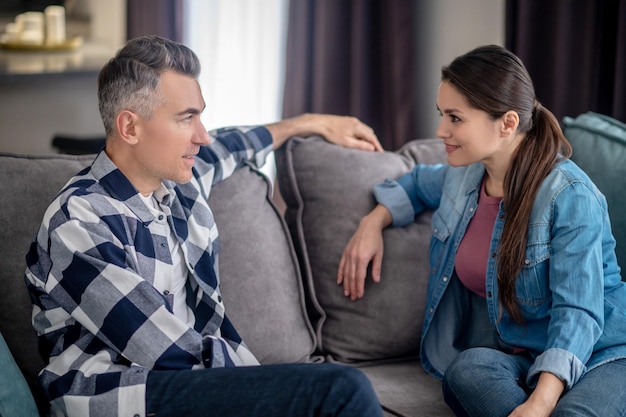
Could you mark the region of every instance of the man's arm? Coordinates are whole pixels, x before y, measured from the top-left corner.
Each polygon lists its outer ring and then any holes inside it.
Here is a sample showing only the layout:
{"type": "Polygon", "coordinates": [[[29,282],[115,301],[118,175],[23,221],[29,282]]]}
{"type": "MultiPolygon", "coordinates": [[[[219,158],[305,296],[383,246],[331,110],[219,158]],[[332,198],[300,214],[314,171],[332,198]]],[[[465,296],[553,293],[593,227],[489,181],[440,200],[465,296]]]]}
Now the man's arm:
{"type": "Polygon", "coordinates": [[[319,114],[308,114],[308,113],[267,125],[266,126],[272,136],[275,149],[279,148],[287,139],[293,136],[305,136],[318,135],[323,137],[329,142],[346,147],[381,152],[384,150],[372,128],[365,124],[355,117],[319,114]]]}

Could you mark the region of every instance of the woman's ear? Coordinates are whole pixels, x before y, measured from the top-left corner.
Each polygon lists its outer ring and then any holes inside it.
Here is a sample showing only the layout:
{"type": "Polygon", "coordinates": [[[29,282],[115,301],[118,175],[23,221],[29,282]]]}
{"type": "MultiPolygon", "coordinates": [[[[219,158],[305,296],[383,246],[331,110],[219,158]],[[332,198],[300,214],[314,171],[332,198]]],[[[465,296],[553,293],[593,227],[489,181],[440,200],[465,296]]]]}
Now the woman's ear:
{"type": "Polygon", "coordinates": [[[138,141],[138,125],[139,117],[134,113],[128,110],[124,110],[119,113],[116,118],[116,125],[119,135],[122,140],[130,145],[135,145],[138,141]]]}
{"type": "Polygon", "coordinates": [[[512,110],[508,110],[501,118],[502,125],[501,132],[502,136],[510,136],[516,132],[519,125],[519,117],[518,113],[512,110]]]}

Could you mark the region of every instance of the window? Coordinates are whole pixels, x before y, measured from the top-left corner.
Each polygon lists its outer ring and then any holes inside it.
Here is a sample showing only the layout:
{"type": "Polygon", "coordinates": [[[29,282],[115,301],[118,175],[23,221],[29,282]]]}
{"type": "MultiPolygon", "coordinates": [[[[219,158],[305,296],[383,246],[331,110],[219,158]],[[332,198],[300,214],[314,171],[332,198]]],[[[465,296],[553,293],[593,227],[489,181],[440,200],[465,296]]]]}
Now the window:
{"type": "Polygon", "coordinates": [[[207,129],[233,125],[262,124],[279,120],[282,112],[288,5],[288,0],[186,0],[184,4],[184,42],[197,53],[202,64],[202,70],[199,80],[207,106],[202,119],[207,129]]]}

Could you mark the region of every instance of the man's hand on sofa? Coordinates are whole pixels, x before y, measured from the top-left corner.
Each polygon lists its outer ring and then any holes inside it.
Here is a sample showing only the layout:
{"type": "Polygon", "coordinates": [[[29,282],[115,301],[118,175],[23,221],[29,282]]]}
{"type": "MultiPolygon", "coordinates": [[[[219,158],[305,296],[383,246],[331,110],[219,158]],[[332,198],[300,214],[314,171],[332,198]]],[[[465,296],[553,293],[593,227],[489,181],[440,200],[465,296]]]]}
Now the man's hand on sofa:
{"type": "Polygon", "coordinates": [[[368,264],[372,263],[372,278],[374,282],[380,282],[383,253],[384,252],[382,230],[390,224],[392,220],[391,214],[386,207],[379,205],[361,220],[357,230],[353,235],[343,252],[339,265],[337,279],[338,286],[343,284],[345,296],[355,300],[363,297],[368,264]]]}
{"type": "Polygon", "coordinates": [[[307,113],[302,115],[280,121],[266,126],[272,135],[274,143],[274,149],[278,148],[289,138],[293,136],[305,136],[318,135],[323,137],[329,142],[346,147],[371,151],[376,151],[383,152],[383,149],[377,137],[372,128],[365,124],[355,117],[320,114],[311,114],[307,113]]]}

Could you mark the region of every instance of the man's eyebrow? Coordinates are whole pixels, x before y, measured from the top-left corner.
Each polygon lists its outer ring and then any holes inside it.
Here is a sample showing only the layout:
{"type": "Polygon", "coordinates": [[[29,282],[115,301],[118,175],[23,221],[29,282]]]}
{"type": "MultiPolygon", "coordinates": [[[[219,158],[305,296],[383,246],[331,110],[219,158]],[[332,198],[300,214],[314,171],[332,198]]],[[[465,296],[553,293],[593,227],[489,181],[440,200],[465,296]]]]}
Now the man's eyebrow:
{"type": "Polygon", "coordinates": [[[181,116],[187,114],[191,114],[196,115],[201,114],[204,109],[205,106],[201,109],[191,107],[184,110],[175,114],[178,116],[181,116]]]}

